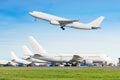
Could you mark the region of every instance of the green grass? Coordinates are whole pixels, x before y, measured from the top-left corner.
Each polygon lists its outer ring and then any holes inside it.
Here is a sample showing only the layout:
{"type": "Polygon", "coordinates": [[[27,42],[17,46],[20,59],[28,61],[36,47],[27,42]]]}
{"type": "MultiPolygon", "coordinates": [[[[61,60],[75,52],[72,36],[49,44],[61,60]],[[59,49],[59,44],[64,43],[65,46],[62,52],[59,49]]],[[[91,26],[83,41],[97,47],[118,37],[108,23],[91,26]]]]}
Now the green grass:
{"type": "Polygon", "coordinates": [[[120,69],[118,68],[0,68],[0,80],[120,80],[120,69]]]}

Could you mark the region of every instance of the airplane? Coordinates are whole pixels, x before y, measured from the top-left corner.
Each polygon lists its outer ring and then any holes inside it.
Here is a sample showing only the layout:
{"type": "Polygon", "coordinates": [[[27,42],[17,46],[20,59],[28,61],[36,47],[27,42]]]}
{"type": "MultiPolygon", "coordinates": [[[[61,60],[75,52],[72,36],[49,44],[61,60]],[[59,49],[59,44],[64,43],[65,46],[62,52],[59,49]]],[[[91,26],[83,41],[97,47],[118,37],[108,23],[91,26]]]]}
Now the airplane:
{"type": "Polygon", "coordinates": [[[53,54],[47,53],[44,49],[43,51],[43,47],[41,52],[41,47],[39,43],[33,38],[35,37],[30,36],[29,39],[30,43],[34,53],[35,53],[33,57],[37,59],[48,61],[54,63],[67,63],[74,64],[75,63],[76,64],[81,63],[85,62],[83,63],[90,64],[96,63],[107,64],[105,63],[110,61],[110,59],[107,55],[103,54],[75,54],[77,53],[71,54],[59,53],[55,54],[51,53],[53,54]]]}
{"type": "Polygon", "coordinates": [[[3,66],[8,65],[10,61],[4,60],[0,60],[0,66],[3,66]]]}
{"type": "Polygon", "coordinates": [[[21,58],[18,58],[12,50],[11,52],[12,60],[11,61],[15,63],[21,63],[25,65],[28,65],[32,63],[21,58]]]}
{"type": "Polygon", "coordinates": [[[17,64],[11,61],[4,60],[0,60],[0,66],[17,66],[17,64]]]}
{"type": "Polygon", "coordinates": [[[41,59],[37,59],[30,57],[34,55],[26,45],[23,45],[22,47],[24,52],[26,56],[26,58],[24,58],[24,59],[33,63],[37,63],[35,64],[40,63],[45,63],[46,65],[47,61],[39,60],[41,59]]]}
{"type": "Polygon", "coordinates": [[[100,16],[100,17],[91,22],[86,24],[84,23],[79,22],[79,20],[73,20],[67,19],[60,17],[55,16],[50,14],[45,13],[36,11],[33,11],[28,13],[35,18],[35,22],[36,20],[37,19],[41,19],[49,22],[50,24],[55,25],[59,25],[62,30],[65,30],[65,27],[67,27],[79,29],[90,30],[95,29],[99,29],[100,27],[100,25],[104,18],[104,16],[100,16]]]}

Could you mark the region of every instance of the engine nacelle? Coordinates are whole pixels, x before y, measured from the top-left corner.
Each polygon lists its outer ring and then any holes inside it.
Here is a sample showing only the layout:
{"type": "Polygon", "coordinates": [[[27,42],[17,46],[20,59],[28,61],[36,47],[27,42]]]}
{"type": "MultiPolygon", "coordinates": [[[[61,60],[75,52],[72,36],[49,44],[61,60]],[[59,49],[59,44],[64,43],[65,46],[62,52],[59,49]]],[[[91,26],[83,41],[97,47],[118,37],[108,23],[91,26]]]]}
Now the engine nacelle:
{"type": "Polygon", "coordinates": [[[59,22],[57,21],[50,21],[50,24],[57,25],[59,25],[59,22]]]}

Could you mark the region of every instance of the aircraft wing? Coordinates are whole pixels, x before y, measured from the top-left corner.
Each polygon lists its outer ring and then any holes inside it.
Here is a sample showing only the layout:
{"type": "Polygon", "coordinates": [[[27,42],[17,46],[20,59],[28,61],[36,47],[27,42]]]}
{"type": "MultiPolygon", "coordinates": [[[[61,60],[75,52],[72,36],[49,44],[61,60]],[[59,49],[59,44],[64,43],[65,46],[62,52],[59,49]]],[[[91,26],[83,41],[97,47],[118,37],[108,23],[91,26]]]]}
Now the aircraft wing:
{"type": "Polygon", "coordinates": [[[84,59],[78,55],[73,55],[73,57],[71,61],[76,61],[74,62],[82,61],[84,59]]]}
{"type": "Polygon", "coordinates": [[[39,55],[41,54],[33,54],[35,55],[31,57],[34,58],[38,59],[43,56],[39,55]]]}
{"type": "Polygon", "coordinates": [[[78,22],[80,20],[59,20],[58,23],[59,21],[60,26],[65,26],[66,24],[70,24],[74,22],[78,22]]]}

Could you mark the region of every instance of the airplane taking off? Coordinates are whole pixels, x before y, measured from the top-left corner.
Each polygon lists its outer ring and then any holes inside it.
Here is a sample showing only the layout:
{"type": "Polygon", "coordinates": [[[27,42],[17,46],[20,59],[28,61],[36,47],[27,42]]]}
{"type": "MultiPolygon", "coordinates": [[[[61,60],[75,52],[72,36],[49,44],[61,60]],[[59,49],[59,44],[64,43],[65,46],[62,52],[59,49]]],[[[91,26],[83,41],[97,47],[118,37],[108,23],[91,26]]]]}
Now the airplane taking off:
{"type": "Polygon", "coordinates": [[[59,17],[49,14],[41,12],[35,11],[30,12],[28,13],[35,18],[36,21],[37,17],[39,19],[45,20],[49,22],[51,24],[55,25],[59,25],[62,30],[65,30],[65,27],[67,27],[79,29],[91,30],[92,29],[99,29],[100,27],[100,25],[104,18],[104,16],[101,16],[95,20],[91,22],[86,24],[84,23],[80,23],[79,20],[71,20],[59,17]]]}
{"type": "Polygon", "coordinates": [[[75,63],[79,63],[80,62],[85,61],[86,64],[100,63],[105,64],[105,63],[110,61],[110,58],[104,54],[75,54],[77,53],[71,54],[64,54],[66,53],[62,54],[64,53],[56,54],[50,54],[46,52],[46,51],[42,49],[42,52],[41,49],[42,47],[40,45],[31,35],[29,38],[29,40],[31,45],[34,53],[35,53],[33,57],[37,59],[43,60],[56,63],[71,63],[71,64],[75,62],[75,63]]]}

